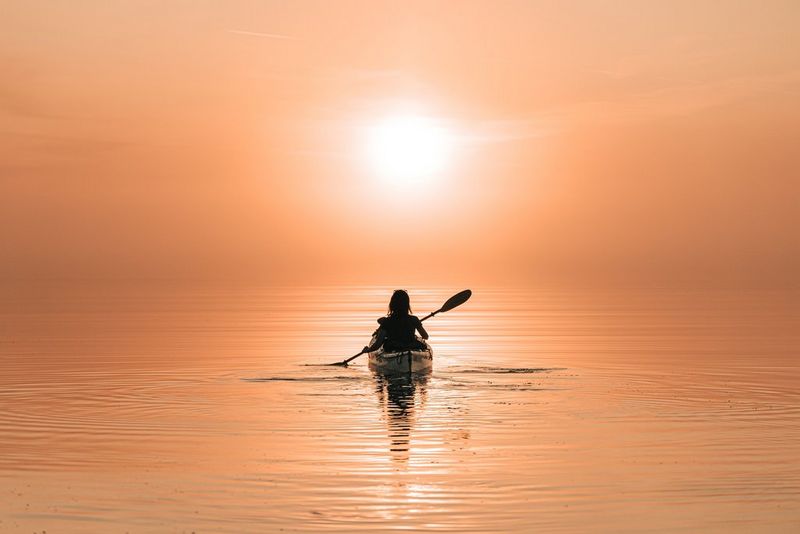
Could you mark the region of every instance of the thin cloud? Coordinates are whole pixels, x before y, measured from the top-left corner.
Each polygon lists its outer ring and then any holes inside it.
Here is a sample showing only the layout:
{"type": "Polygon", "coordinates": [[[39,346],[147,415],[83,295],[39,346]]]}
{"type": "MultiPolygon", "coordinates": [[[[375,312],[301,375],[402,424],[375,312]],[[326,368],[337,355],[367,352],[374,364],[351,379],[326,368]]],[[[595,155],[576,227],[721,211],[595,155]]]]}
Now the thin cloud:
{"type": "Polygon", "coordinates": [[[589,118],[614,122],[663,116],[692,114],[706,109],[724,106],[755,96],[764,99],[796,94],[797,88],[800,84],[800,71],[793,70],[769,75],[731,77],[699,82],[670,83],[645,91],[640,91],[627,94],[618,92],[616,98],[581,102],[550,110],[554,116],[578,118],[589,118]]]}
{"type": "Polygon", "coordinates": [[[277,39],[288,40],[294,39],[294,37],[288,35],[271,33],[256,32],[250,31],[233,29],[229,29],[228,32],[233,34],[249,36],[265,38],[273,39],[277,39]]]}
{"type": "Polygon", "coordinates": [[[460,142],[473,145],[512,142],[520,140],[544,137],[555,133],[557,129],[555,124],[543,117],[538,119],[499,120],[480,120],[454,127],[454,131],[460,132],[457,136],[460,142]]]}

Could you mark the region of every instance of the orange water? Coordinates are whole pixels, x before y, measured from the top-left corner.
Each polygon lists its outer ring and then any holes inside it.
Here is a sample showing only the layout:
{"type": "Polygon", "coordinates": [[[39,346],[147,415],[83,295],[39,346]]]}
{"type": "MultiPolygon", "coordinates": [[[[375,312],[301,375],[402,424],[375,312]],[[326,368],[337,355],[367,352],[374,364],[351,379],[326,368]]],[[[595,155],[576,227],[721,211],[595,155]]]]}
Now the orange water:
{"type": "MultiPolygon", "coordinates": [[[[434,372],[428,376],[387,378],[371,374],[363,357],[350,368],[305,366],[344,359],[364,346],[390,294],[385,288],[219,289],[49,287],[40,289],[5,289],[0,310],[0,532],[220,532],[421,530],[459,532],[516,531],[648,531],[787,532],[800,530],[800,296],[797,292],[583,291],[476,288],[472,301],[427,323],[434,349],[434,372]]],[[[409,289],[419,314],[432,311],[459,288],[409,289]]]]}

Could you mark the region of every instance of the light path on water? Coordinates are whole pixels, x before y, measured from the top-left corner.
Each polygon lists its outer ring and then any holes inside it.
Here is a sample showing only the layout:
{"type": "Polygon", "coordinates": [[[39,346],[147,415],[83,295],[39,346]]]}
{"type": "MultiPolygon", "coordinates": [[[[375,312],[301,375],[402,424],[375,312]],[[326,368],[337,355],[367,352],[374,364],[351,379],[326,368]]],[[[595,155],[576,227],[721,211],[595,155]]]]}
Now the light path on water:
{"type": "MultiPolygon", "coordinates": [[[[329,532],[419,530],[451,532],[526,531],[666,531],[793,531],[800,523],[800,392],[798,295],[784,292],[584,291],[476,288],[474,297],[462,307],[425,322],[435,351],[432,374],[386,378],[368,371],[365,356],[348,368],[315,366],[351,356],[365,344],[391,292],[380,288],[48,288],[37,292],[5,289],[0,320],[3,370],[0,389],[0,532],[243,532],[288,531],[329,532]]],[[[420,316],[439,307],[459,287],[410,290],[414,309],[420,316]]]]}

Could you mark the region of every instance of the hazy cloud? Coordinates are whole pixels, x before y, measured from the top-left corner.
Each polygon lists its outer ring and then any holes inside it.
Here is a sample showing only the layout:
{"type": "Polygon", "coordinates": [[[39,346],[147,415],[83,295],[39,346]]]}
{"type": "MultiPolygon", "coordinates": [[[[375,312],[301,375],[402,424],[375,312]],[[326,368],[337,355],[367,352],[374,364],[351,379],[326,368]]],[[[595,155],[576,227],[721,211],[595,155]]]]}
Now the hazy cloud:
{"type": "Polygon", "coordinates": [[[244,30],[232,29],[227,29],[228,33],[256,37],[274,39],[278,39],[291,40],[295,38],[288,35],[272,33],[258,32],[244,30]]]}

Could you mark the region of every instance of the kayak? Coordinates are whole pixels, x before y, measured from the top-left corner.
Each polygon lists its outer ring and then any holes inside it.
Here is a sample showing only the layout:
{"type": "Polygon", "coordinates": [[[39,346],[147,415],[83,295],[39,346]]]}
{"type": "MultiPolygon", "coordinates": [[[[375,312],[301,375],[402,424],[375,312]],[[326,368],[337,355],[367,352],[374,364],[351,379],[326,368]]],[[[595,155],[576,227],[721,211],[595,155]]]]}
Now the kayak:
{"type": "MultiPolygon", "coordinates": [[[[396,351],[386,351],[381,347],[375,351],[368,353],[369,367],[374,370],[384,373],[412,373],[430,371],[432,367],[433,359],[432,349],[428,343],[418,338],[425,348],[412,350],[411,349],[396,351]]],[[[373,338],[370,344],[375,343],[375,338],[373,338]]]]}

